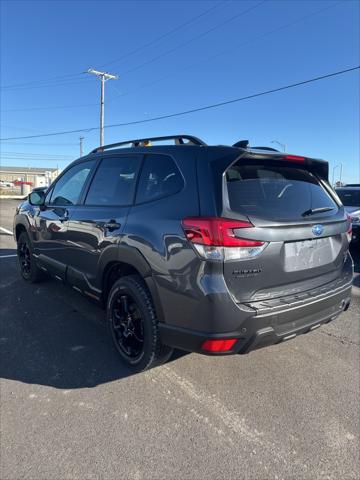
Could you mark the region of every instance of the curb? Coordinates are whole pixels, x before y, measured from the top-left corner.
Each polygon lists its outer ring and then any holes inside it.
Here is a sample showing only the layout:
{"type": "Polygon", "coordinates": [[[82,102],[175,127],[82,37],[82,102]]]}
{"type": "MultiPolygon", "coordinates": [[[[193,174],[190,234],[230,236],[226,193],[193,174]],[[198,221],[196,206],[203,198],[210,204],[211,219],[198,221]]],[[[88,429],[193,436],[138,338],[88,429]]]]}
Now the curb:
{"type": "Polygon", "coordinates": [[[0,195],[0,199],[11,199],[26,200],[27,196],[24,197],[23,195],[0,195]]]}

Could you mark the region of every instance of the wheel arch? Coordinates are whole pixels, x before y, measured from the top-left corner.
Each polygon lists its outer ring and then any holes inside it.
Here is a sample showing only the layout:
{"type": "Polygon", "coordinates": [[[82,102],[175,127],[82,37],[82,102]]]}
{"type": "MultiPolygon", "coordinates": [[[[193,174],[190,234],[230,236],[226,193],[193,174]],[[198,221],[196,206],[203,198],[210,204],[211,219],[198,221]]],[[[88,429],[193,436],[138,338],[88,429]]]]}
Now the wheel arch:
{"type": "Polygon", "coordinates": [[[133,247],[119,245],[121,246],[112,247],[108,252],[105,258],[101,258],[99,271],[100,275],[101,302],[105,307],[112,285],[120,278],[129,275],[137,275],[142,279],[150,293],[156,310],[157,317],[160,322],[164,321],[163,312],[158,292],[152,276],[152,271],[151,267],[139,250],[133,247]]]}
{"type": "Polygon", "coordinates": [[[18,223],[15,227],[14,234],[15,232],[15,238],[17,242],[19,238],[21,233],[24,232],[28,233],[27,232],[27,230],[24,224],[20,223],[18,223]]]}

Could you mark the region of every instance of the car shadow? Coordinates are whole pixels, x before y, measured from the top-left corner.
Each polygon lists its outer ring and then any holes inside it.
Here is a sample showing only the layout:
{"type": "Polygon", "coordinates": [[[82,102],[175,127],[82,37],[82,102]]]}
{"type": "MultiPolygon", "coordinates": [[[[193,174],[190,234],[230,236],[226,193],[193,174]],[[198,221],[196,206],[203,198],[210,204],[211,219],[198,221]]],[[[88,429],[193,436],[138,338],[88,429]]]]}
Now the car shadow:
{"type": "MultiPolygon", "coordinates": [[[[69,288],[53,280],[37,284],[28,284],[21,279],[18,270],[16,258],[0,259],[1,276],[0,281],[0,377],[30,384],[38,384],[60,389],[92,388],[102,384],[126,378],[134,374],[122,362],[106,331],[104,311],[96,305],[69,288]]],[[[352,252],[357,273],[360,269],[360,256],[358,250],[352,252]]],[[[17,254],[15,249],[0,249],[0,257],[17,254]]],[[[175,351],[169,362],[176,360],[188,352],[175,351]]],[[[359,286],[360,274],[355,279],[355,285],[359,286]]]]}
{"type": "MultiPolygon", "coordinates": [[[[91,388],[104,383],[120,380],[132,375],[131,371],[123,364],[105,328],[104,311],[95,304],[67,287],[53,280],[37,284],[29,284],[20,279],[15,258],[0,261],[8,263],[0,265],[1,270],[5,269],[0,282],[0,378],[8,379],[26,383],[44,385],[59,389],[91,388]]],[[[16,250],[0,249],[0,256],[14,254],[16,250]]],[[[176,351],[170,361],[172,361],[187,353],[176,351]]]]}

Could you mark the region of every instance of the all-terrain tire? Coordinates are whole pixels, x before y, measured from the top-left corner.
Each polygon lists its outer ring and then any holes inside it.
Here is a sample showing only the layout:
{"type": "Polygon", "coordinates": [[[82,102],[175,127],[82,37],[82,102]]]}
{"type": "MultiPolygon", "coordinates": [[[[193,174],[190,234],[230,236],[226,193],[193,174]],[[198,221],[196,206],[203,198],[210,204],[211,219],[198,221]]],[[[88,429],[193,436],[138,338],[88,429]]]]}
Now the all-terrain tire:
{"type": "Polygon", "coordinates": [[[107,327],[110,335],[122,359],[132,371],[137,372],[147,370],[166,362],[172,355],[173,349],[161,343],[156,314],[152,299],[149,291],[146,285],[140,276],[136,275],[129,275],[117,280],[112,287],[107,300],[107,327]],[[136,307],[138,314],[141,318],[142,323],[143,345],[142,350],[138,355],[133,358],[125,353],[121,345],[123,338],[118,339],[118,331],[119,327],[115,324],[116,308],[115,302],[119,302],[119,298],[123,298],[125,296],[129,297],[136,307]]]}
{"type": "Polygon", "coordinates": [[[35,257],[33,255],[33,247],[27,233],[24,230],[19,236],[17,243],[17,250],[18,260],[20,268],[20,272],[24,280],[25,280],[31,283],[35,283],[41,281],[45,276],[43,271],[37,266],[35,257]]]}

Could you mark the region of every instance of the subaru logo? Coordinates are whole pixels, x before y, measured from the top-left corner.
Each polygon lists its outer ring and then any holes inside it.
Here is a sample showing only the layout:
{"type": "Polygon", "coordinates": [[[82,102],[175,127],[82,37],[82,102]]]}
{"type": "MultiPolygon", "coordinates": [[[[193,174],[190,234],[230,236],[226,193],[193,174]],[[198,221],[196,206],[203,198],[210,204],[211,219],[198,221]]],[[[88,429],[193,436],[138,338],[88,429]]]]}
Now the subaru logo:
{"type": "Polygon", "coordinates": [[[318,225],[313,226],[312,231],[315,236],[319,236],[323,234],[324,229],[323,225],[318,224],[318,225]]]}

